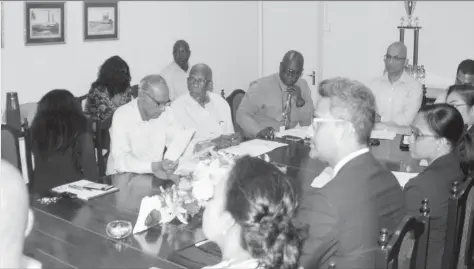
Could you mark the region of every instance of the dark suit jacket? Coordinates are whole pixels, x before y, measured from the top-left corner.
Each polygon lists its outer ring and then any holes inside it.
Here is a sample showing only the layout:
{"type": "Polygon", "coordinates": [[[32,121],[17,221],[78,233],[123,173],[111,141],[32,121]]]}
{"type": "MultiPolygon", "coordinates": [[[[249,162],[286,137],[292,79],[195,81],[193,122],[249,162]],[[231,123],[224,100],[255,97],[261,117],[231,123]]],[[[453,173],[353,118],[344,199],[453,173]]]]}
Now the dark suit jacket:
{"type": "Polygon", "coordinates": [[[296,218],[304,224],[310,224],[309,237],[303,248],[303,254],[301,258],[301,264],[305,269],[320,268],[328,268],[329,261],[334,261],[339,269],[370,269],[375,268],[375,260],[374,251],[378,246],[377,240],[381,228],[387,228],[392,231],[402,219],[405,213],[405,207],[402,189],[394,175],[383,167],[370,152],[356,157],[343,166],[336,176],[322,188],[310,190],[303,198],[301,209],[296,218]]]}
{"type": "Polygon", "coordinates": [[[437,159],[416,177],[409,180],[404,189],[408,213],[417,216],[420,208],[422,199],[429,198],[430,218],[430,231],[428,251],[428,257],[427,268],[432,269],[441,269],[441,259],[444,251],[444,247],[447,225],[448,203],[452,182],[457,180],[462,182],[465,177],[460,168],[460,160],[453,152],[437,159]]]}

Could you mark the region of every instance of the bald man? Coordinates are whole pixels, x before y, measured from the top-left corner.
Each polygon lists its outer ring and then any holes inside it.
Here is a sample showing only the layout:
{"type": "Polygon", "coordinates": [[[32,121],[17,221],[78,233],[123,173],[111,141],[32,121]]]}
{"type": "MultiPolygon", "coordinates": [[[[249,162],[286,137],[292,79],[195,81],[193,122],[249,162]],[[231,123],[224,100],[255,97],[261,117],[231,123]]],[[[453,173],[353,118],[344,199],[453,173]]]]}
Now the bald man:
{"type": "Polygon", "coordinates": [[[110,130],[111,141],[110,154],[107,166],[107,174],[112,174],[124,172],[145,173],[151,173],[158,174],[165,168],[175,167],[175,163],[167,160],[163,160],[163,155],[165,146],[169,146],[178,133],[184,130],[172,117],[172,114],[167,112],[170,103],[168,87],[164,79],[159,75],[150,75],[145,77],[140,81],[138,97],[130,102],[118,108],[114,114],[110,130]]]}
{"type": "Polygon", "coordinates": [[[411,124],[421,106],[423,95],[422,85],[415,79],[403,71],[407,63],[407,48],[402,42],[394,42],[388,48],[384,57],[385,73],[382,77],[377,78],[367,84],[374,94],[376,98],[377,114],[377,120],[384,123],[392,123],[397,125],[406,126],[411,124]]]}
{"type": "Polygon", "coordinates": [[[183,94],[187,93],[187,79],[189,72],[189,60],[191,53],[188,43],[184,40],[179,40],[174,43],[173,49],[173,57],[174,61],[169,64],[162,70],[161,74],[168,84],[170,100],[174,101],[176,99],[183,94]]]}
{"type": "Polygon", "coordinates": [[[273,136],[274,132],[280,130],[280,127],[289,128],[294,128],[298,123],[301,127],[310,125],[313,115],[314,106],[309,87],[306,81],[300,78],[302,74],[304,65],[304,59],[300,52],[294,51],[289,51],[284,56],[280,64],[279,72],[266,77],[261,78],[251,83],[237,111],[236,119],[238,123],[248,138],[273,136]],[[284,126],[283,113],[286,107],[290,109],[289,118],[289,126],[284,126]],[[289,95],[291,98],[288,104],[289,95]]]}
{"type": "Polygon", "coordinates": [[[33,214],[29,206],[29,200],[27,190],[21,175],[19,171],[9,163],[2,159],[0,170],[1,175],[0,186],[0,268],[41,268],[41,264],[37,261],[23,255],[24,239],[31,231],[34,221],[33,214]]]}
{"type": "MultiPolygon", "coordinates": [[[[455,80],[454,85],[461,85],[465,84],[474,85],[474,60],[470,59],[466,59],[461,62],[458,66],[455,80]]],[[[441,95],[437,97],[434,103],[445,103],[446,101],[448,89],[447,91],[441,94],[441,95]]]]}
{"type": "Polygon", "coordinates": [[[219,148],[223,148],[240,143],[240,136],[234,133],[230,107],[225,99],[219,94],[213,93],[213,85],[212,70],[208,65],[200,63],[195,65],[191,68],[187,82],[188,92],[177,99],[172,103],[171,108],[175,118],[182,127],[197,130],[192,142],[185,155],[192,154],[191,148],[200,142],[206,141],[214,143],[219,148]]]}

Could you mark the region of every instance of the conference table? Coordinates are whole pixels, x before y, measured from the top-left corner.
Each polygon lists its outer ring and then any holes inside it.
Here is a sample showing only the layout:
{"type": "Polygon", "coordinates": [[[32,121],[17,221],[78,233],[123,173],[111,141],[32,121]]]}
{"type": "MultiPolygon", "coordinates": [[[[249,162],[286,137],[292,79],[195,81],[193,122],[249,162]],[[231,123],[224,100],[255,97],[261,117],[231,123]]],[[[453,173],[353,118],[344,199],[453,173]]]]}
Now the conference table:
{"type": "MultiPolygon", "coordinates": [[[[128,220],[134,225],[138,216],[141,201],[143,197],[160,193],[160,186],[164,188],[171,186],[172,181],[159,179],[152,175],[124,173],[104,177],[102,182],[114,185],[119,188],[118,192],[86,201],[76,199],[62,198],[55,203],[45,204],[40,202],[36,195],[31,196],[35,220],[32,232],[27,238],[25,244],[25,254],[42,262],[44,268],[147,268],[154,267],[166,269],[181,268],[202,268],[203,266],[217,264],[220,260],[220,251],[214,243],[206,241],[201,228],[202,214],[196,214],[186,226],[176,220],[168,224],[155,226],[144,232],[121,240],[116,240],[107,236],[105,227],[108,223],[115,220],[128,220]]],[[[309,158],[310,146],[303,144],[288,142],[288,146],[280,147],[268,153],[270,161],[280,166],[286,166],[286,174],[298,183],[304,196],[305,190],[311,189],[310,184],[324,169],[327,165],[316,159],[309,158]]],[[[398,135],[394,140],[381,140],[380,145],[370,148],[375,157],[390,170],[399,171],[401,162],[411,166],[412,171],[418,172],[423,169],[410,157],[409,152],[400,150],[399,145],[402,136],[398,135]]]]}

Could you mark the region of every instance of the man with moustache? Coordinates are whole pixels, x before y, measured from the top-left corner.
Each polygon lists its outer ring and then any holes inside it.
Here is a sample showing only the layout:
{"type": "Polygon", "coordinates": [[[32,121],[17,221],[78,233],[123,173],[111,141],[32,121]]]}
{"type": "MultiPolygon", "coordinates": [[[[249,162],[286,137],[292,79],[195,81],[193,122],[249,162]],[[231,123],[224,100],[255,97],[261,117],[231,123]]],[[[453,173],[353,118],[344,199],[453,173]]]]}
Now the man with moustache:
{"type": "Polygon", "coordinates": [[[390,123],[402,126],[406,126],[411,124],[421,106],[423,95],[422,85],[415,79],[406,73],[404,70],[407,63],[407,48],[402,42],[394,42],[388,48],[384,57],[385,70],[386,74],[371,81],[368,85],[375,96],[377,109],[377,121],[384,123],[390,123]]]}
{"type": "Polygon", "coordinates": [[[212,92],[213,86],[212,70],[208,65],[200,63],[195,65],[191,68],[189,76],[187,80],[188,92],[174,101],[171,106],[173,117],[180,125],[190,129],[197,130],[188,148],[187,154],[192,154],[192,149],[199,151],[199,143],[205,142],[202,145],[211,145],[223,148],[238,144],[241,140],[240,135],[235,133],[231,116],[230,108],[226,100],[218,94],[212,92]]]}
{"type": "Polygon", "coordinates": [[[163,155],[165,147],[170,145],[177,133],[184,130],[172,117],[172,113],[167,112],[170,103],[168,87],[164,79],[159,75],[148,75],[140,81],[138,97],[130,102],[118,108],[114,114],[110,130],[111,142],[110,148],[111,152],[108,159],[107,170],[107,175],[124,172],[145,173],[152,173],[163,176],[163,170],[168,174],[172,173],[177,163],[167,160],[163,160],[163,155]]]}
{"type": "Polygon", "coordinates": [[[187,93],[187,79],[189,72],[189,60],[191,53],[188,43],[184,40],[179,40],[174,43],[173,49],[173,55],[174,61],[169,64],[162,70],[161,74],[167,83],[169,90],[170,101],[173,101],[183,94],[187,93]]]}
{"type": "Polygon", "coordinates": [[[375,99],[371,91],[361,83],[344,78],[335,78],[321,82],[319,89],[320,98],[316,104],[315,117],[310,128],[311,146],[310,156],[328,163],[332,174],[332,179],[326,182],[313,182],[312,186],[318,187],[309,189],[303,198],[297,218],[302,224],[309,224],[309,239],[304,243],[301,264],[304,268],[328,268],[329,262],[334,261],[338,268],[367,269],[376,268],[374,250],[378,248],[377,241],[381,227],[392,231],[403,218],[405,211],[405,205],[402,189],[394,175],[380,164],[371,153],[368,145],[375,118],[375,99]]]}
{"type": "Polygon", "coordinates": [[[298,123],[301,127],[310,125],[314,109],[313,102],[308,84],[304,79],[300,79],[303,71],[304,61],[302,54],[293,50],[287,52],[284,56],[280,64],[279,73],[273,74],[269,76],[261,78],[251,83],[249,88],[242,100],[236,114],[236,121],[243,130],[246,136],[250,138],[259,137],[272,137],[275,131],[280,131],[280,127],[287,128],[294,128],[298,123]],[[286,109],[290,109],[289,118],[289,126],[285,126],[283,122],[283,114],[286,109]]]}

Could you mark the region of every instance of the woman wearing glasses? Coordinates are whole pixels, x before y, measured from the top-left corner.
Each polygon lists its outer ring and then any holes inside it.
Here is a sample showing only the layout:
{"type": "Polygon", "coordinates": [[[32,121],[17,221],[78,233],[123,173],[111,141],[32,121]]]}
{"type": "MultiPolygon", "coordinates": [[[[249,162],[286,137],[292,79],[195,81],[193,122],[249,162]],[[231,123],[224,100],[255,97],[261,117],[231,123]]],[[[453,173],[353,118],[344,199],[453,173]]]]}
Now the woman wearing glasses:
{"type": "Polygon", "coordinates": [[[462,85],[454,85],[449,88],[447,94],[446,103],[447,103],[455,107],[460,113],[463,118],[465,124],[472,136],[473,134],[474,128],[471,128],[474,123],[474,111],[473,107],[474,105],[474,85],[464,84],[462,85]]]}
{"type": "Polygon", "coordinates": [[[412,132],[410,140],[410,154],[415,159],[428,159],[429,166],[421,173],[412,179],[405,185],[404,190],[408,212],[418,216],[422,200],[428,197],[431,217],[429,240],[427,268],[441,268],[441,258],[443,254],[447,224],[448,204],[452,182],[457,181],[462,182],[472,167],[474,156],[473,139],[464,127],[464,122],[461,113],[453,106],[446,104],[435,104],[421,108],[412,125],[412,132]]]}

